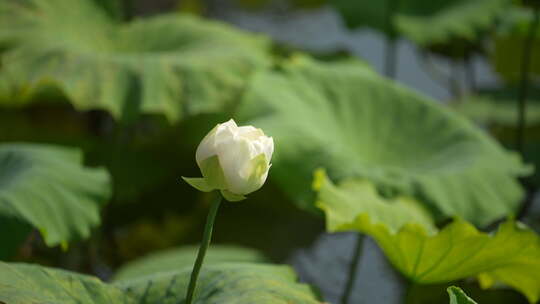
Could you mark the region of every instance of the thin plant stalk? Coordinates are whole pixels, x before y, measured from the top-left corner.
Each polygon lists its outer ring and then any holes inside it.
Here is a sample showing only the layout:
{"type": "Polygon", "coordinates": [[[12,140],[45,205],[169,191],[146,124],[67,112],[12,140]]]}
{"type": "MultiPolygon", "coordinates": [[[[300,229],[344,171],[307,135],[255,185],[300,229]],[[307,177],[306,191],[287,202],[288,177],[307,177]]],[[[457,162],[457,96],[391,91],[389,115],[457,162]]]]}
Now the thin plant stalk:
{"type": "Polygon", "coordinates": [[[473,92],[473,94],[476,90],[476,75],[473,58],[469,57],[464,60],[464,64],[466,71],[466,77],[468,85],[469,92],[473,92]]]}
{"type": "Polygon", "coordinates": [[[389,78],[393,79],[396,77],[397,67],[397,35],[393,20],[394,18],[398,3],[398,0],[391,0],[387,2],[386,17],[386,26],[387,36],[385,48],[385,60],[384,65],[385,75],[389,78]]]}
{"type": "Polygon", "coordinates": [[[431,55],[425,50],[421,50],[419,58],[422,65],[422,67],[437,84],[446,89],[450,88],[451,81],[451,77],[447,75],[437,67],[435,63],[431,59],[431,55]]]}
{"type": "Polygon", "coordinates": [[[453,44],[451,51],[451,56],[449,61],[450,67],[450,91],[454,100],[460,100],[463,94],[462,85],[462,76],[463,78],[462,72],[463,72],[461,63],[465,63],[459,58],[465,57],[465,51],[460,48],[457,44],[453,44]]]}
{"type": "Polygon", "coordinates": [[[386,42],[385,51],[385,74],[388,78],[395,79],[397,70],[397,45],[396,38],[390,37],[388,37],[386,42]]]}
{"type": "Polygon", "coordinates": [[[348,277],[344,291],[341,300],[341,304],[348,304],[354,287],[354,283],[358,272],[357,269],[362,256],[364,237],[364,235],[359,233],[357,237],[352,259],[349,270],[348,277]]]}
{"type": "Polygon", "coordinates": [[[130,21],[133,19],[134,15],[134,0],[123,0],[123,6],[124,20],[126,21],[130,21]]]}
{"type": "Polygon", "coordinates": [[[194,266],[192,271],[190,280],[189,285],[186,296],[186,304],[190,304],[192,303],[197,281],[204,259],[207,250],[209,246],[211,241],[212,233],[216,215],[222,200],[221,196],[217,192],[212,202],[210,208],[207,218],[204,230],[203,237],[194,266]]]}
{"type": "Polygon", "coordinates": [[[518,102],[518,124],[516,138],[516,146],[518,151],[524,158],[524,137],[526,121],[526,114],[527,102],[530,80],[530,64],[534,39],[539,23],[539,14],[540,8],[537,4],[534,8],[534,17],[529,27],[527,35],[525,40],[521,63],[521,81],[518,102]]]}
{"type": "Polygon", "coordinates": [[[455,99],[459,99],[462,95],[462,91],[460,81],[461,78],[460,71],[459,63],[455,60],[454,59],[450,61],[451,66],[450,69],[450,85],[452,97],[455,99]]]}

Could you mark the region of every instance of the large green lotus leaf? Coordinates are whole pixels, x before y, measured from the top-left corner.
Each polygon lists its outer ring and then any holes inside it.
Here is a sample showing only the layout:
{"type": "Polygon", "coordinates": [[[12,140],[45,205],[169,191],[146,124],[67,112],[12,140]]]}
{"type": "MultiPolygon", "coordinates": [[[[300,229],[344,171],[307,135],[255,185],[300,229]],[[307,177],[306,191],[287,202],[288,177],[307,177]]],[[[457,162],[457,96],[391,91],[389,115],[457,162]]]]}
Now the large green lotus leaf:
{"type": "Polygon", "coordinates": [[[45,145],[16,143],[18,144],[0,144],[0,216],[15,219],[29,224],[40,231],[48,245],[64,244],[69,240],[88,237],[92,228],[96,227],[100,222],[99,209],[110,197],[111,193],[109,176],[105,170],[86,168],[82,166],[82,154],[75,149],[45,145]]]}
{"type": "Polygon", "coordinates": [[[112,285],[108,285],[104,283],[97,278],[67,271],[28,264],[10,263],[0,262],[0,302],[12,304],[47,303],[64,304],[84,304],[88,303],[95,304],[108,304],[119,303],[126,304],[137,303],[126,293],[121,289],[112,285]]]}
{"type": "Polygon", "coordinates": [[[494,234],[482,233],[469,223],[458,219],[437,232],[427,221],[418,221],[419,215],[418,206],[411,207],[399,201],[385,201],[382,197],[373,199],[373,190],[365,187],[365,181],[349,180],[336,187],[324,174],[318,174],[315,183],[319,192],[317,205],[327,213],[327,229],[331,232],[350,230],[361,232],[371,236],[376,241],[392,264],[410,281],[421,284],[443,283],[465,278],[479,276],[483,286],[488,287],[499,281],[511,286],[526,295],[530,302],[536,302],[540,297],[540,238],[535,232],[511,220],[504,222],[494,234]]]}
{"type": "Polygon", "coordinates": [[[453,286],[452,286],[447,289],[450,299],[450,304],[477,304],[477,303],[465,294],[460,288],[453,286]]]}
{"type": "MultiPolygon", "coordinates": [[[[160,272],[169,272],[172,270],[193,267],[198,251],[198,246],[188,246],[184,247],[170,249],[150,254],[144,257],[128,263],[120,268],[115,275],[115,280],[121,280],[130,279],[142,276],[149,275],[160,272]]],[[[222,245],[212,245],[208,250],[205,258],[204,265],[207,265],[226,262],[268,262],[267,258],[261,253],[256,250],[242,247],[222,245]]]]}
{"type": "Polygon", "coordinates": [[[510,155],[480,129],[438,103],[390,81],[359,65],[349,64],[326,64],[305,60],[293,60],[284,65],[281,71],[265,72],[257,75],[248,89],[239,115],[243,121],[261,128],[275,139],[276,149],[270,176],[305,208],[312,208],[313,197],[310,188],[313,170],[324,166],[332,178],[339,179],[352,176],[363,177],[375,183],[379,191],[389,194],[396,191],[418,197],[437,213],[460,216],[475,223],[483,225],[515,211],[523,192],[515,178],[528,171],[514,155],[510,155]]]}
{"type": "Polygon", "coordinates": [[[144,19],[139,19],[127,24],[118,24],[90,0],[18,0],[0,2],[0,44],[6,45],[0,77],[5,83],[0,89],[9,96],[1,96],[2,103],[19,105],[32,100],[33,93],[45,84],[58,86],[78,110],[105,109],[116,117],[133,118],[138,112],[163,114],[171,121],[177,120],[184,115],[222,110],[225,106],[235,105],[239,93],[252,72],[267,65],[268,61],[266,54],[268,43],[266,39],[238,31],[224,24],[204,20],[188,15],[165,15],[144,19]]]}
{"type": "MultiPolygon", "coordinates": [[[[494,36],[494,46],[490,58],[492,64],[497,72],[509,83],[518,83],[521,78],[521,66],[525,42],[533,16],[532,10],[514,8],[505,15],[503,24],[494,36]]],[[[534,36],[531,47],[531,58],[529,64],[529,70],[535,80],[540,82],[540,27],[538,27],[534,36]]]]}
{"type": "MultiPolygon", "coordinates": [[[[238,263],[224,263],[204,266],[198,280],[195,303],[199,304],[208,303],[232,303],[236,304],[267,303],[272,304],[287,303],[310,304],[321,303],[316,298],[312,290],[306,285],[297,283],[295,273],[287,266],[277,266],[262,264],[238,263]]],[[[192,267],[189,267],[177,272],[163,272],[152,275],[131,280],[120,281],[115,284],[128,291],[137,299],[144,299],[146,303],[176,303],[185,296],[192,267]]]]}
{"type": "Polygon", "coordinates": [[[417,0],[409,0],[405,1],[395,0],[370,1],[364,0],[332,0],[331,2],[337,9],[343,17],[346,24],[351,28],[368,27],[382,31],[388,35],[393,35],[387,25],[389,6],[394,5],[394,16],[391,20],[395,28],[396,34],[404,36],[421,45],[433,44],[446,42],[453,38],[474,39],[478,31],[486,28],[492,24],[497,16],[501,15],[512,1],[506,0],[435,0],[431,1],[417,0]]]}
{"type": "MultiPolygon", "coordinates": [[[[184,299],[191,272],[191,268],[180,271],[165,272],[128,281],[123,281],[113,284],[107,284],[94,277],[57,269],[25,264],[10,264],[0,262],[0,302],[12,304],[44,303],[67,304],[109,304],[113,303],[132,304],[157,304],[180,303],[184,299]]],[[[241,304],[246,303],[276,303],[313,304],[320,303],[307,285],[297,283],[295,274],[288,266],[239,263],[204,266],[199,278],[195,304],[228,303],[241,304]]]]}

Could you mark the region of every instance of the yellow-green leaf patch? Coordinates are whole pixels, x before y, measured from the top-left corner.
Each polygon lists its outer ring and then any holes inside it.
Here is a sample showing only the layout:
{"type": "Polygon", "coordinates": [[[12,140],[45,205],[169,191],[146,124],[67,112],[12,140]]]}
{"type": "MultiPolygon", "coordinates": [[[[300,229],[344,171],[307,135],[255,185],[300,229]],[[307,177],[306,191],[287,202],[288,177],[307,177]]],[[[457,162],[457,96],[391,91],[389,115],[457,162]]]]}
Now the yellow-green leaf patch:
{"type": "Polygon", "coordinates": [[[327,227],[330,232],[350,230],[368,234],[376,241],[394,267],[410,280],[420,284],[443,283],[471,277],[480,277],[485,288],[498,281],[502,282],[520,291],[534,304],[540,297],[540,237],[521,223],[510,220],[503,223],[496,232],[491,234],[478,231],[473,225],[459,219],[439,230],[434,229],[431,222],[419,214],[419,204],[412,200],[407,204],[394,200],[386,200],[374,193],[370,187],[366,187],[364,180],[346,180],[336,187],[325,175],[319,175],[316,181],[319,191],[317,205],[324,210],[327,216],[327,227]]]}

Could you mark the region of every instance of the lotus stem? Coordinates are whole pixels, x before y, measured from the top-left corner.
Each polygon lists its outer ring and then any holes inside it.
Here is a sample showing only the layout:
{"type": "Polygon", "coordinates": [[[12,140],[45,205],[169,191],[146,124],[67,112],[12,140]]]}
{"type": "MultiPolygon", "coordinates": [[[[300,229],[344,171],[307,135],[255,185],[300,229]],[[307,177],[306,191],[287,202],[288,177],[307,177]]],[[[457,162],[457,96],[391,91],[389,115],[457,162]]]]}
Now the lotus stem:
{"type": "Polygon", "coordinates": [[[198,254],[192,271],[188,289],[186,297],[186,304],[190,304],[192,303],[197,281],[204,259],[207,250],[210,244],[216,215],[222,200],[221,196],[216,192],[215,197],[212,202],[210,208],[207,218],[204,230],[202,242],[199,248],[198,254]]]}
{"type": "Polygon", "coordinates": [[[341,304],[345,304],[349,303],[350,298],[352,294],[352,291],[354,287],[354,283],[356,279],[358,266],[361,259],[364,239],[364,235],[359,233],[358,232],[352,259],[350,266],[349,271],[347,282],[341,300],[341,304]]]}
{"type": "Polygon", "coordinates": [[[394,24],[394,20],[395,12],[397,8],[399,0],[391,0],[387,3],[386,16],[386,26],[387,36],[385,48],[385,60],[384,64],[385,74],[388,78],[395,79],[397,70],[397,36],[396,29],[394,24]]]}
{"type": "Polygon", "coordinates": [[[534,8],[534,16],[529,27],[527,35],[525,40],[521,63],[521,82],[518,101],[518,119],[516,139],[516,147],[523,158],[524,156],[524,137],[526,121],[526,114],[527,102],[530,80],[530,64],[532,51],[532,47],[539,22],[539,14],[540,8],[537,4],[534,8]]]}

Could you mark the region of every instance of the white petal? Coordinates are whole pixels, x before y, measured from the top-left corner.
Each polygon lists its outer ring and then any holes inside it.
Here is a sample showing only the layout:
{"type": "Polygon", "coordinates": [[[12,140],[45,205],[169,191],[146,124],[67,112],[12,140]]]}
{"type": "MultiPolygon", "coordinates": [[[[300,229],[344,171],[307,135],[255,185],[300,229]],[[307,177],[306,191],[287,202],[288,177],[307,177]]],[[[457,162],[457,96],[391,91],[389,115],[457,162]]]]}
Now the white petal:
{"type": "Polygon", "coordinates": [[[263,142],[263,138],[262,137],[258,139],[250,142],[251,145],[250,158],[254,158],[260,154],[263,153],[265,147],[263,142]]]}
{"type": "Polygon", "coordinates": [[[203,160],[204,160],[217,154],[216,151],[216,146],[219,142],[224,141],[230,140],[237,132],[238,128],[234,120],[230,119],[229,121],[219,124],[210,131],[203,139],[199,145],[196,152],[196,160],[199,165],[203,160]]]}
{"type": "Polygon", "coordinates": [[[231,140],[235,136],[237,136],[238,130],[238,128],[235,122],[232,119],[224,123],[220,124],[219,123],[216,133],[216,138],[215,145],[217,145],[223,142],[231,140]]]}
{"type": "Polygon", "coordinates": [[[203,161],[208,158],[213,156],[216,155],[215,146],[215,139],[217,131],[219,127],[219,125],[218,125],[212,129],[203,139],[199,145],[196,152],[196,160],[199,165],[203,161]]]}
{"type": "Polygon", "coordinates": [[[268,175],[269,165],[265,154],[261,153],[255,158],[250,161],[244,168],[244,175],[248,177],[248,184],[245,189],[246,193],[250,193],[259,189],[264,183],[268,175]]]}
{"type": "Polygon", "coordinates": [[[222,168],[230,191],[237,194],[247,194],[249,190],[247,183],[249,177],[246,173],[244,169],[249,163],[251,159],[252,147],[248,140],[241,137],[237,136],[230,139],[232,140],[220,141],[216,146],[217,153],[222,168]]]}
{"type": "Polygon", "coordinates": [[[229,120],[225,122],[220,124],[220,126],[225,127],[231,127],[235,129],[238,128],[238,127],[235,121],[232,118],[230,119],[229,120]]]}
{"type": "Polygon", "coordinates": [[[246,138],[250,140],[256,140],[261,137],[264,136],[264,132],[260,129],[258,129],[252,126],[243,126],[238,128],[238,135],[246,138]]]}
{"type": "Polygon", "coordinates": [[[265,137],[264,144],[264,152],[268,163],[270,163],[274,150],[274,142],[272,137],[265,137]]]}
{"type": "Polygon", "coordinates": [[[230,120],[221,124],[219,124],[218,131],[218,133],[222,132],[235,134],[237,133],[239,128],[233,119],[230,119],[230,120]]]}

